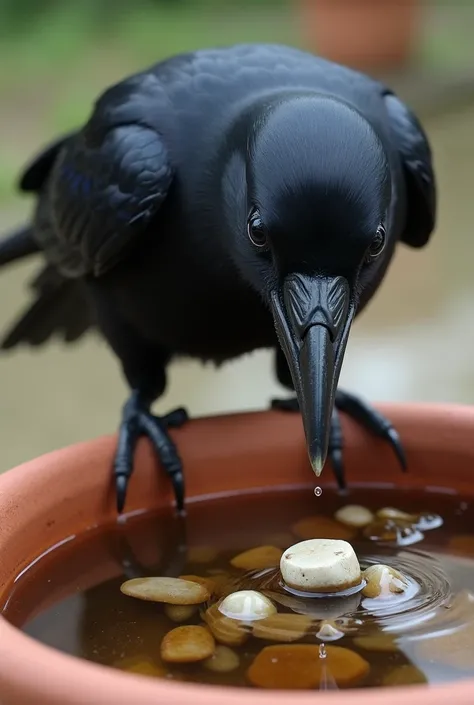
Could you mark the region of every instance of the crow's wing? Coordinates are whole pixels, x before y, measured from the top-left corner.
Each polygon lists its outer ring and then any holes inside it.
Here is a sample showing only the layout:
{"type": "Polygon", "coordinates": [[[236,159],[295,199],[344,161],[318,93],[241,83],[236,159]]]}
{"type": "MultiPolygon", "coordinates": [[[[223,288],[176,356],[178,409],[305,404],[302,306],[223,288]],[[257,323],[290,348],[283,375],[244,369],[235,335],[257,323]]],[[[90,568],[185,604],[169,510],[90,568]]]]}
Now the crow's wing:
{"type": "Polygon", "coordinates": [[[131,78],[108,90],[96,103],[92,116],[84,128],[65,145],[55,163],[48,196],[53,224],[53,232],[48,232],[48,242],[45,247],[56,267],[65,275],[73,278],[88,275],[100,276],[121,260],[144,232],[166,198],[173,176],[169,156],[158,126],[162,112],[169,109],[164,93],[158,80],[151,74],[131,78]]]}
{"type": "Polygon", "coordinates": [[[399,153],[403,166],[407,192],[407,215],[405,228],[401,238],[403,242],[413,247],[420,248],[427,244],[434,229],[436,220],[437,201],[436,184],[432,160],[432,154],[428,139],[419,121],[409,108],[392,93],[387,90],[384,96],[385,103],[390,122],[390,126],[395,146],[399,153]]]}

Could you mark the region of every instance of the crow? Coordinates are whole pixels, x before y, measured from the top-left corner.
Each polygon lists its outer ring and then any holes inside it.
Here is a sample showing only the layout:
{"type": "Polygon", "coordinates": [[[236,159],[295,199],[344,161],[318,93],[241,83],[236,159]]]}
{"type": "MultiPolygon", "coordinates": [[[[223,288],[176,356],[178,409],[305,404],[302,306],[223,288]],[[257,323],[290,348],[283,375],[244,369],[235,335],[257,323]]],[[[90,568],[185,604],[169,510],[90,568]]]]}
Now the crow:
{"type": "Polygon", "coordinates": [[[0,266],[41,251],[45,263],[32,283],[34,301],[3,338],[2,350],[24,345],[39,346],[57,334],[69,343],[97,327],[120,362],[131,393],[123,409],[114,466],[118,512],[123,511],[138,437],[148,436],[173,485],[178,510],[183,508],[185,484],[179,451],[168,431],[188,420],[184,407],[158,418],[150,408],[166,389],[166,368],[172,359],[185,356],[219,364],[260,348],[274,349],[277,379],[297,397],[272,401],[273,409],[301,411],[310,464],[318,477],[329,455],[339,486],[344,487],[343,441],[338,411],[344,412],[391,444],[404,469],[406,461],[400,438],[390,422],[357,397],[336,389],[351,324],[380,286],[399,241],[415,249],[427,245],[436,221],[436,187],[431,148],[418,118],[386,85],[365,75],[295,48],[270,44],[247,44],[200,50],[171,57],[108,88],[98,97],[84,126],[59,138],[34,159],[20,178],[20,189],[37,197],[31,222],[0,243],[0,266]]]}

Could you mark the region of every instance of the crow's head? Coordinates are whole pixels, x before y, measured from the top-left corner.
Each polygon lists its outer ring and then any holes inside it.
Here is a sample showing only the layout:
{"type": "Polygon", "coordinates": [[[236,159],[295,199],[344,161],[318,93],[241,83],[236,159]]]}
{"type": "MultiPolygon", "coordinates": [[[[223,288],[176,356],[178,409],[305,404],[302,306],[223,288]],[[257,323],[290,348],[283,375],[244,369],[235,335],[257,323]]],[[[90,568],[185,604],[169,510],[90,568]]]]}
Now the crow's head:
{"type": "Polygon", "coordinates": [[[301,407],[312,468],[319,474],[326,460],[329,429],[335,394],[349,331],[361,297],[378,280],[393,247],[391,240],[391,177],[388,157],[376,132],[362,115],[341,101],[317,95],[292,95],[268,103],[253,111],[248,123],[245,146],[241,153],[242,185],[226,198],[239,200],[239,226],[235,233],[235,258],[242,275],[265,299],[272,311],[280,343],[287,360],[301,407]]]}

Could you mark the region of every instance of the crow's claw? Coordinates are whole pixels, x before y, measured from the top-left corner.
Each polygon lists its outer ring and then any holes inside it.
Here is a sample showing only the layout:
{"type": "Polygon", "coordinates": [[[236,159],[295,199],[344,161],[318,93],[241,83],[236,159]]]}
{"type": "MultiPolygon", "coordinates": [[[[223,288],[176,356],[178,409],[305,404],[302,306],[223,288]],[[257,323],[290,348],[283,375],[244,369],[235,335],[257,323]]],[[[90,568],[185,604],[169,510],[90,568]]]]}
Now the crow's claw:
{"type": "Polygon", "coordinates": [[[346,488],[343,457],[343,439],[341,426],[338,412],[336,408],[334,408],[332,415],[329,437],[328,452],[328,456],[331,462],[334,475],[338,485],[342,491],[346,488]]]}
{"type": "Polygon", "coordinates": [[[133,458],[136,444],[140,436],[145,435],[149,438],[159,458],[164,469],[170,477],[173,486],[177,509],[180,513],[184,506],[185,487],[182,463],[175,445],[168,432],[168,428],[176,428],[184,424],[188,419],[188,415],[185,409],[180,408],[162,417],[151,414],[148,406],[137,392],[134,392],[124,407],[123,414],[114,466],[114,472],[116,480],[116,491],[117,509],[120,514],[125,504],[128,483],[133,471],[133,458]]]}
{"type": "MultiPolygon", "coordinates": [[[[405,453],[399,435],[390,422],[379,412],[360,399],[348,393],[338,390],[335,397],[335,407],[333,411],[329,436],[328,455],[338,485],[341,490],[346,489],[343,455],[343,436],[338,412],[344,412],[371,432],[385,440],[390,444],[400,464],[403,471],[407,471],[407,463],[405,453]]],[[[270,408],[285,411],[299,412],[299,405],[296,397],[287,399],[273,399],[270,408]]]]}
{"type": "Polygon", "coordinates": [[[372,433],[387,441],[392,448],[400,464],[403,471],[407,471],[407,463],[405,453],[398,433],[387,419],[378,411],[357,397],[342,391],[338,390],[336,394],[335,405],[338,410],[344,412],[372,433]]]}

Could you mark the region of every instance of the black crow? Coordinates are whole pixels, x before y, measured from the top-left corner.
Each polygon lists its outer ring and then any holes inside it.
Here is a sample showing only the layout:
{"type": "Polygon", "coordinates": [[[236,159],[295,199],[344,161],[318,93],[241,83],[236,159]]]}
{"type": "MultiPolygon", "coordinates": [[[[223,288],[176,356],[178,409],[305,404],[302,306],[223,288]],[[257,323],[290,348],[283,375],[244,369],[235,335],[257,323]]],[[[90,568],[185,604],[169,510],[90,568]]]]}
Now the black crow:
{"type": "Polygon", "coordinates": [[[342,410],[391,443],[404,467],[405,459],[400,441],[389,421],[355,397],[336,390],[351,323],[375,293],[386,272],[398,241],[418,249],[426,244],[435,226],[436,190],[430,146],[417,117],[385,85],[355,71],[287,46],[256,44],[198,51],[170,58],[109,88],[98,98],[87,124],[45,149],[21,176],[20,188],[37,196],[32,223],[0,243],[0,265],[41,250],[46,264],[33,283],[34,302],[3,340],[3,350],[23,344],[40,345],[56,333],[70,343],[96,325],[119,359],[132,393],[124,408],[114,468],[119,512],[123,509],[137,437],[148,435],[173,483],[178,508],[183,507],[184,485],[182,463],[167,428],[187,420],[184,408],[159,419],[149,407],[165,390],[167,364],[178,355],[221,363],[259,348],[274,348],[278,381],[296,392],[297,401],[274,400],[273,407],[301,409],[311,466],[318,476],[329,453],[339,484],[343,484],[342,440],[337,410],[342,410]]]}

